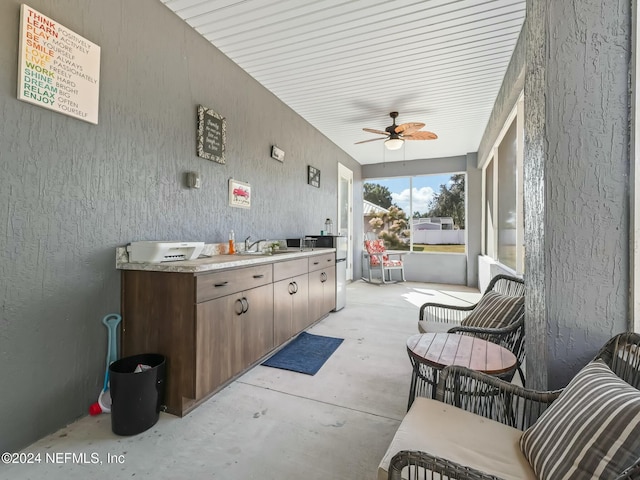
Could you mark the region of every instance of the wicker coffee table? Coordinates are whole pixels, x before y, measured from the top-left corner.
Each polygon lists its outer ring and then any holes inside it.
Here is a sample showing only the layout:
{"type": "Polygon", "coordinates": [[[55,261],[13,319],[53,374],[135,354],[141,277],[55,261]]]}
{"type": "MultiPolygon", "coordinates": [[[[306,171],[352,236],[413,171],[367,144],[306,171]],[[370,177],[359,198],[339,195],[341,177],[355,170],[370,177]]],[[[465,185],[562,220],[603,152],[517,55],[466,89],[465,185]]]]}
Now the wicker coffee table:
{"type": "Polygon", "coordinates": [[[517,367],[517,360],[514,354],[508,350],[496,344],[472,336],[444,333],[426,333],[411,336],[407,341],[407,350],[413,369],[409,395],[408,408],[410,408],[416,396],[428,396],[434,399],[440,370],[447,366],[454,365],[463,366],[478,371],[493,375],[501,375],[509,372],[517,367]]]}

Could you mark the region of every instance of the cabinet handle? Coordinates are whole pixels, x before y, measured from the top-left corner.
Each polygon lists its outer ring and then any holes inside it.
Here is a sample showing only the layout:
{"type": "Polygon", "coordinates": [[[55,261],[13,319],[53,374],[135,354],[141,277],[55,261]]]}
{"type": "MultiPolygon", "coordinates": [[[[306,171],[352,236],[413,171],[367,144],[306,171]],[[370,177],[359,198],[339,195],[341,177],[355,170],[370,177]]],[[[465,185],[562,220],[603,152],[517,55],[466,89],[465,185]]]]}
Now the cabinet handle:
{"type": "Polygon", "coordinates": [[[321,282],[323,282],[323,283],[327,280],[327,276],[325,272],[322,272],[321,275],[321,282]]]}
{"type": "Polygon", "coordinates": [[[235,303],[235,312],[238,316],[243,314],[244,312],[244,305],[241,299],[237,299],[235,303]],[[237,308],[237,307],[239,303],[240,309],[237,308]]]}
{"type": "Polygon", "coordinates": [[[224,282],[216,284],[214,284],[214,287],[222,287],[227,285],[228,283],[228,281],[224,281],[224,282]]]}
{"type": "Polygon", "coordinates": [[[264,276],[264,274],[259,274],[261,275],[253,275],[253,278],[257,279],[259,278],[263,278],[264,276]]]}
{"type": "Polygon", "coordinates": [[[293,282],[294,290],[293,294],[294,292],[294,294],[298,292],[298,286],[297,282],[293,282]]]}
{"type": "Polygon", "coordinates": [[[288,291],[290,295],[293,295],[295,292],[294,282],[290,282],[288,286],[288,291]]]}
{"type": "Polygon", "coordinates": [[[247,297],[243,297],[241,301],[243,308],[242,312],[243,314],[247,312],[249,309],[249,304],[247,299],[245,298],[247,297]]]}
{"type": "Polygon", "coordinates": [[[317,261],[312,264],[317,265],[320,263],[317,261]]]}
{"type": "Polygon", "coordinates": [[[330,259],[327,259],[327,262],[332,262],[332,259],[328,258],[330,259]]]}

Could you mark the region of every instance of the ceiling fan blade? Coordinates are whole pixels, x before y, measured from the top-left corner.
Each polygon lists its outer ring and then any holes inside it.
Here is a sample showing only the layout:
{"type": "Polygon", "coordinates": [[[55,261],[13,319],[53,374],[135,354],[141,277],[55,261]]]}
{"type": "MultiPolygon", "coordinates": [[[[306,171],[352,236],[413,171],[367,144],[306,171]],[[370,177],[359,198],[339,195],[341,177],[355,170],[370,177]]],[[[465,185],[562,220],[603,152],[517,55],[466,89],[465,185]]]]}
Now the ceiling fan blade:
{"type": "Polygon", "coordinates": [[[375,138],[373,139],[365,140],[363,141],[353,143],[355,144],[359,144],[366,143],[379,140],[386,140],[386,138],[375,138]]]}
{"type": "Polygon", "coordinates": [[[367,128],[363,128],[364,131],[371,133],[386,135],[388,135],[388,133],[384,131],[373,129],[367,128]]]}
{"type": "Polygon", "coordinates": [[[403,135],[402,138],[406,140],[434,140],[438,138],[438,137],[435,133],[427,131],[418,131],[408,135],[403,135]]]}
{"type": "Polygon", "coordinates": [[[424,127],[425,125],[424,123],[414,122],[409,122],[396,126],[395,131],[396,133],[405,135],[410,134],[424,127]]]}

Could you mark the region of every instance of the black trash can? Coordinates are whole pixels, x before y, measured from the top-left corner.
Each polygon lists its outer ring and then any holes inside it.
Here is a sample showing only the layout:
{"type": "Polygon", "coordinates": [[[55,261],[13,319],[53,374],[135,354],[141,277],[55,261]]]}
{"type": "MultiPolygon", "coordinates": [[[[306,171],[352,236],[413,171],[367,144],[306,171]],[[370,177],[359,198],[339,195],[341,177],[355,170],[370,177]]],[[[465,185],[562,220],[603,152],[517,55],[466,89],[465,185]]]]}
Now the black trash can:
{"type": "Polygon", "coordinates": [[[112,363],[109,367],[110,391],[112,403],[111,408],[111,415],[112,431],[118,435],[134,435],[142,432],[153,426],[159,420],[159,413],[164,400],[165,366],[165,356],[158,354],[141,354],[120,359],[112,363]],[[134,373],[139,364],[151,367],[138,373],[134,373]]]}

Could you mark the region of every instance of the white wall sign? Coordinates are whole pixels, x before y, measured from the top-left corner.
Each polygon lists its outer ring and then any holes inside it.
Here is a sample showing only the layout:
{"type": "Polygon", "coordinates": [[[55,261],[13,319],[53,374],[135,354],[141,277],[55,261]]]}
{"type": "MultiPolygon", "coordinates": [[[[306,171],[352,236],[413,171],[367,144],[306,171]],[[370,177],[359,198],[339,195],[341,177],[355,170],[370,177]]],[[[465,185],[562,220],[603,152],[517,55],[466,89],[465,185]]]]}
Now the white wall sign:
{"type": "Polygon", "coordinates": [[[100,47],[38,12],[23,3],[21,9],[21,22],[19,46],[18,99],[74,117],[94,124],[98,123],[100,56],[100,47]]]}

